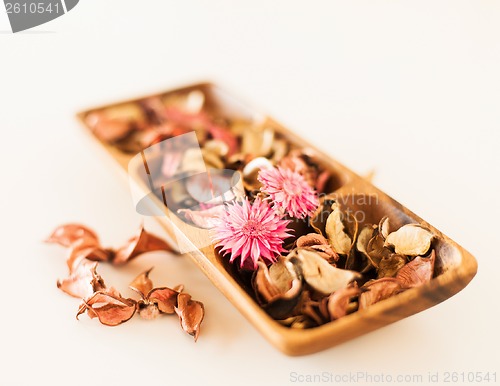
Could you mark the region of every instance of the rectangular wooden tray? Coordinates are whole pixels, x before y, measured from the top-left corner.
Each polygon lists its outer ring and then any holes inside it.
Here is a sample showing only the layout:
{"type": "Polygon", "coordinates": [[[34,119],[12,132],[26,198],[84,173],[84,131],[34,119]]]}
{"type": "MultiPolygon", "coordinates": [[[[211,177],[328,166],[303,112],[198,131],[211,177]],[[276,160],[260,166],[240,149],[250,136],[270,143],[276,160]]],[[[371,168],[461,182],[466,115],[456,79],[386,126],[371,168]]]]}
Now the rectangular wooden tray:
{"type": "MultiPolygon", "coordinates": [[[[164,212],[165,216],[157,217],[160,224],[173,239],[184,238],[184,242],[192,247],[189,255],[214,284],[247,319],[275,346],[287,355],[303,355],[312,353],[334,346],[431,307],[447,299],[460,291],[471,281],[477,270],[477,262],[471,254],[448,237],[367,181],[323,152],[311,146],[308,142],[269,117],[265,120],[279,133],[297,146],[310,148],[335,177],[336,182],[332,189],[345,205],[354,211],[361,210],[366,214],[365,222],[376,223],[385,215],[389,216],[391,223],[396,227],[410,223],[418,223],[426,226],[439,237],[434,246],[437,255],[434,278],[427,284],[409,290],[332,322],[309,329],[293,329],[283,326],[271,318],[241,286],[211,245],[205,240],[208,236],[206,232],[180,221],[175,221],[175,216],[170,216],[162,201],[157,199],[154,204],[164,212]],[[375,200],[355,200],[360,195],[372,197],[375,200]],[[196,249],[195,245],[209,245],[196,249]]],[[[218,87],[210,83],[200,83],[148,97],[187,93],[196,90],[202,91],[219,112],[231,117],[240,116],[251,118],[262,114],[233,98],[218,87]]],[[[115,147],[97,139],[92,133],[87,123],[88,115],[97,111],[144,99],[138,99],[87,110],[77,115],[92,136],[118,164],[123,172],[134,180],[146,195],[150,190],[138,174],[128,170],[132,155],[123,153],[115,147]]]]}

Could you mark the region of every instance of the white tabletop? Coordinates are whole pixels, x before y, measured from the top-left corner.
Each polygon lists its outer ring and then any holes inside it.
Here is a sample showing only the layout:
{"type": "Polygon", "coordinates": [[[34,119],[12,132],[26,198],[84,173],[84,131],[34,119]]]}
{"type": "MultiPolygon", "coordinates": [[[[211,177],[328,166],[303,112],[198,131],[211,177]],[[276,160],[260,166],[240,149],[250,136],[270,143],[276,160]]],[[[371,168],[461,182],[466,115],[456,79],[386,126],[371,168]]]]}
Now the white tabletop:
{"type": "MultiPolygon", "coordinates": [[[[0,322],[0,385],[142,385],[203,384],[278,385],[297,384],[308,375],[334,376],[364,373],[368,376],[422,376],[422,385],[438,372],[441,385],[447,372],[496,372],[500,382],[498,315],[500,152],[500,3],[491,1],[331,2],[256,1],[238,6],[232,1],[113,1],[83,0],[68,15],[18,35],[10,33],[5,11],[0,11],[0,129],[2,134],[0,206],[3,304],[0,322]],[[118,245],[134,232],[142,219],[133,210],[127,184],[76,122],[74,113],[84,108],[159,91],[201,80],[213,80],[263,109],[360,174],[376,169],[375,184],[469,250],[479,261],[479,273],[464,291],[434,308],[319,354],[290,359],[273,348],[232,306],[190,260],[160,253],[143,256],[120,270],[103,265],[99,268],[106,280],[127,295],[126,284],[141,270],[155,265],[152,277],[159,285],[184,284],[193,297],[206,303],[206,317],[198,343],[180,330],[176,317],[163,317],[153,322],[136,319],[111,329],[83,316],[79,322],[74,318],[79,301],[63,294],[55,286],[56,279],[66,274],[63,250],[40,242],[60,223],[78,221],[96,228],[106,245],[118,245]]],[[[151,219],[145,219],[150,230],[162,232],[151,219]]],[[[355,384],[375,384],[376,378],[355,384]]]]}

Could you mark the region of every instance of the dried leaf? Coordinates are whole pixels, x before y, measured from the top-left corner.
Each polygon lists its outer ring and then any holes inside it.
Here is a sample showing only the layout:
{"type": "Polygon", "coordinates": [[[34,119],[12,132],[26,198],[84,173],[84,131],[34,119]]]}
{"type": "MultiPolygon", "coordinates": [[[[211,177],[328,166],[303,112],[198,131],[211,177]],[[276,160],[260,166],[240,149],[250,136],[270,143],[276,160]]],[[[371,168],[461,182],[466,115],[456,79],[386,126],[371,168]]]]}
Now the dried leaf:
{"type": "Polygon", "coordinates": [[[394,278],[383,278],[381,279],[373,280],[365,284],[362,289],[367,291],[362,292],[359,298],[359,310],[365,309],[369,306],[388,298],[403,291],[404,289],[400,282],[394,278]]]}
{"type": "Polygon", "coordinates": [[[396,231],[389,234],[386,239],[385,244],[387,246],[394,246],[396,253],[411,256],[421,256],[426,254],[430,247],[433,235],[429,230],[417,224],[408,224],[403,226],[396,231]]]}
{"type": "Polygon", "coordinates": [[[90,244],[93,239],[95,245],[99,245],[99,241],[98,237],[94,231],[82,225],[74,223],[65,224],[56,228],[52,233],[44,242],[51,243],[55,243],[60,245],[64,247],[71,247],[73,243],[74,243],[81,239],[85,238],[89,244],[90,244]]]}
{"type": "Polygon", "coordinates": [[[77,319],[80,314],[86,311],[90,318],[97,317],[102,324],[110,326],[115,326],[127,321],[135,314],[137,303],[132,299],[126,299],[115,293],[111,294],[106,292],[96,292],[87,300],[81,305],[77,314],[77,319]]]}
{"type": "Polygon", "coordinates": [[[397,272],[406,264],[406,259],[404,256],[397,254],[391,254],[383,257],[380,261],[378,271],[378,278],[388,277],[392,277],[396,276],[397,272]]]}
{"type": "Polygon", "coordinates": [[[182,286],[180,287],[176,287],[178,289],[171,289],[167,287],[157,288],[151,290],[147,297],[149,301],[154,302],[162,313],[171,314],[175,314],[175,308],[177,305],[178,294],[182,291],[182,286]]]}
{"type": "Polygon", "coordinates": [[[333,248],[336,253],[348,255],[351,249],[352,244],[352,240],[349,235],[345,232],[345,228],[344,224],[342,220],[343,215],[337,203],[333,203],[332,206],[332,211],[328,217],[326,224],[325,231],[328,238],[329,243],[333,248]]]}
{"type": "Polygon", "coordinates": [[[328,298],[328,312],[331,320],[339,319],[347,314],[349,304],[352,297],[358,296],[361,292],[357,285],[346,287],[338,290],[331,294],[328,298]]]}
{"type": "Polygon", "coordinates": [[[320,255],[331,263],[336,262],[339,258],[338,254],[333,250],[325,237],[319,234],[315,233],[309,233],[298,238],[296,244],[298,248],[305,248],[319,253],[320,255]]]}
{"type": "Polygon", "coordinates": [[[432,279],[433,275],[435,260],[435,252],[436,251],[432,250],[430,257],[424,257],[418,256],[399,270],[395,278],[400,281],[404,287],[414,287],[419,286],[428,282],[432,279]]]}
{"type": "Polygon", "coordinates": [[[267,312],[274,318],[280,319],[287,316],[297,305],[302,288],[302,282],[296,272],[293,264],[289,261],[281,257],[273,264],[269,267],[262,261],[257,261],[258,269],[255,271],[252,282],[257,298],[267,312]]]}
{"type": "Polygon", "coordinates": [[[100,275],[96,272],[97,264],[86,261],[81,261],[80,263],[67,278],[57,281],[57,287],[71,296],[83,299],[92,296],[94,292],[103,290],[105,287],[104,282],[100,275]]]}
{"type": "Polygon", "coordinates": [[[153,288],[153,284],[151,280],[150,278],[149,280],[149,275],[153,268],[150,268],[150,269],[142,273],[135,278],[129,285],[130,288],[140,294],[142,298],[146,298],[146,297],[153,288]]]}
{"type": "Polygon", "coordinates": [[[200,330],[200,326],[203,320],[204,316],[204,307],[202,303],[197,301],[192,300],[190,295],[183,293],[179,293],[177,300],[177,307],[175,307],[175,311],[179,317],[181,325],[184,331],[193,336],[194,336],[195,342],[198,338],[200,330]]]}
{"type": "Polygon", "coordinates": [[[331,265],[317,253],[309,250],[299,248],[291,252],[288,256],[291,262],[297,265],[305,280],[313,289],[323,294],[328,295],[337,290],[345,287],[352,281],[361,277],[358,272],[340,269],[331,265]]]}
{"type": "Polygon", "coordinates": [[[125,245],[117,250],[112,262],[117,265],[123,264],[146,252],[157,251],[161,250],[173,252],[171,246],[163,240],[145,230],[142,224],[137,235],[129,239],[125,245]]]}

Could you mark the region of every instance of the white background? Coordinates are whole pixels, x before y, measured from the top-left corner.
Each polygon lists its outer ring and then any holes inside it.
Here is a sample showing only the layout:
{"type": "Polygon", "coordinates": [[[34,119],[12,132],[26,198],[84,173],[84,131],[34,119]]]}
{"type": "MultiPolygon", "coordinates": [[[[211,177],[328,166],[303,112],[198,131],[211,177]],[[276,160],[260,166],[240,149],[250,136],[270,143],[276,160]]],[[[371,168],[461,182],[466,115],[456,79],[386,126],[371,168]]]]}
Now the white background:
{"type": "MultiPolygon", "coordinates": [[[[491,1],[377,1],[331,2],[252,1],[236,5],[234,1],[165,1],[83,0],[66,16],[24,33],[12,35],[3,8],[0,14],[0,90],[1,170],[0,215],[2,303],[0,325],[0,385],[152,385],[193,384],[292,385],[290,372],[305,374],[362,372],[396,374],[423,374],[450,371],[496,371],[500,383],[498,293],[499,258],[500,72],[500,2],[491,1]],[[106,245],[118,245],[135,232],[141,218],[133,211],[126,182],[108,159],[85,134],[74,118],[75,112],[88,107],[155,92],[204,79],[213,80],[265,110],[360,174],[375,168],[377,185],[471,251],[479,261],[479,274],[465,290],[439,306],[314,356],[288,358],[272,348],[211,284],[190,260],[158,253],[144,256],[123,269],[100,268],[106,280],[127,294],[126,285],[140,270],[156,265],[152,278],[160,285],[183,283],[191,294],[205,303],[207,314],[198,343],[182,332],[175,317],[148,322],[138,318],[112,329],[83,317],[78,323],[74,317],[79,301],[62,294],[55,286],[56,279],[66,274],[63,250],[40,242],[60,223],[78,221],[97,228],[106,245]]],[[[145,221],[151,230],[161,231],[151,220],[145,221]]]]}

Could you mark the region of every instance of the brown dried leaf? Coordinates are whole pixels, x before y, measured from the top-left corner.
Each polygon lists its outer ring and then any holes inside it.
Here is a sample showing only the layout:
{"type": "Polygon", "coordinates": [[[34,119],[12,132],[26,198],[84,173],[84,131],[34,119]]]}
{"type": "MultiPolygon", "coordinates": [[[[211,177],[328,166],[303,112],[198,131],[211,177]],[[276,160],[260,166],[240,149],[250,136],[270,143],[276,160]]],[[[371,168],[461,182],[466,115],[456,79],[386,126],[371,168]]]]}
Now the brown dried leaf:
{"type": "Polygon", "coordinates": [[[298,238],[296,244],[298,248],[304,248],[318,252],[320,255],[331,263],[336,262],[339,258],[338,254],[333,250],[329,244],[327,239],[323,236],[319,234],[315,233],[309,233],[298,238]]]}
{"type": "Polygon", "coordinates": [[[204,307],[201,302],[192,300],[190,295],[183,293],[179,293],[177,299],[177,307],[175,307],[175,311],[179,317],[181,325],[184,331],[193,336],[194,336],[195,342],[198,338],[200,330],[200,326],[203,320],[204,316],[204,307]]]}
{"type": "Polygon", "coordinates": [[[418,256],[399,270],[395,278],[400,281],[404,287],[414,287],[419,286],[428,282],[432,279],[433,275],[435,260],[435,252],[436,251],[432,250],[430,257],[424,257],[418,256]]]}
{"type": "Polygon", "coordinates": [[[329,295],[333,292],[348,285],[352,281],[362,276],[357,272],[337,268],[331,265],[316,252],[298,248],[292,251],[287,258],[298,267],[306,282],[315,290],[325,295],[329,295]]]}
{"type": "Polygon", "coordinates": [[[136,301],[132,299],[126,299],[115,293],[97,292],[93,295],[81,305],[77,314],[77,319],[80,314],[86,311],[90,318],[97,317],[102,324],[110,326],[115,326],[127,321],[134,315],[137,307],[136,301]]]}
{"type": "Polygon", "coordinates": [[[92,296],[94,292],[103,290],[105,286],[104,282],[100,275],[96,272],[97,263],[93,263],[83,260],[80,263],[67,278],[57,281],[57,287],[71,296],[83,299],[92,296]]]}
{"type": "Polygon", "coordinates": [[[344,224],[342,220],[343,215],[338,204],[334,203],[332,206],[332,211],[328,217],[326,224],[325,231],[328,238],[329,243],[333,248],[336,253],[341,254],[348,255],[350,251],[353,242],[350,236],[346,233],[344,224]]]}
{"type": "Polygon", "coordinates": [[[137,235],[129,239],[126,244],[117,250],[112,262],[116,265],[124,264],[142,254],[148,252],[161,250],[173,252],[173,250],[170,245],[158,237],[146,231],[142,224],[137,235]]]}
{"type": "Polygon", "coordinates": [[[362,289],[367,291],[362,292],[359,298],[359,310],[365,309],[369,306],[390,297],[403,291],[404,289],[400,282],[394,278],[383,278],[381,279],[373,280],[363,285],[362,289]]]}
{"type": "Polygon", "coordinates": [[[334,320],[344,316],[347,314],[350,299],[354,297],[360,295],[361,291],[355,283],[353,286],[342,288],[336,291],[328,297],[328,311],[330,320],[334,320]]]}
{"type": "Polygon", "coordinates": [[[171,289],[167,287],[157,288],[150,291],[147,298],[150,302],[154,302],[162,313],[171,314],[175,314],[175,308],[177,305],[177,300],[178,296],[182,290],[182,285],[181,287],[177,286],[176,289],[171,289]]]}
{"type": "Polygon", "coordinates": [[[383,257],[380,261],[378,269],[378,278],[388,277],[392,277],[396,276],[397,272],[406,264],[406,257],[398,254],[391,254],[383,257]]]}
{"type": "Polygon", "coordinates": [[[149,280],[149,275],[153,268],[150,268],[150,269],[142,273],[135,278],[129,285],[130,288],[135,291],[139,293],[143,299],[146,298],[146,297],[153,288],[153,284],[151,280],[150,278],[149,280]]]}
{"type": "Polygon", "coordinates": [[[93,241],[94,245],[99,245],[99,241],[98,237],[94,231],[80,224],[72,223],[62,225],[56,228],[52,233],[44,242],[51,243],[55,243],[60,245],[64,247],[71,247],[73,243],[74,243],[84,238],[89,245],[93,241]]]}
{"type": "Polygon", "coordinates": [[[411,256],[421,256],[426,254],[430,248],[431,242],[434,235],[429,230],[422,226],[417,224],[408,224],[403,226],[396,231],[389,234],[386,239],[385,244],[387,246],[394,246],[396,253],[411,256]]]}

